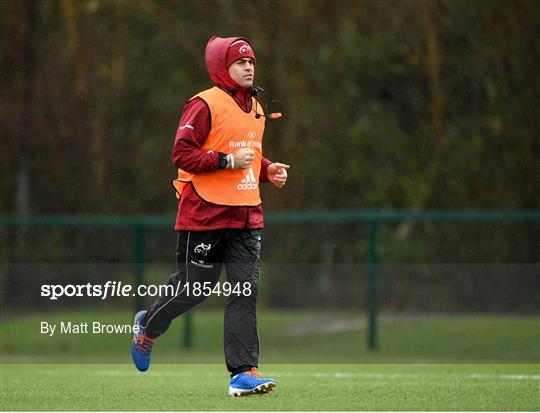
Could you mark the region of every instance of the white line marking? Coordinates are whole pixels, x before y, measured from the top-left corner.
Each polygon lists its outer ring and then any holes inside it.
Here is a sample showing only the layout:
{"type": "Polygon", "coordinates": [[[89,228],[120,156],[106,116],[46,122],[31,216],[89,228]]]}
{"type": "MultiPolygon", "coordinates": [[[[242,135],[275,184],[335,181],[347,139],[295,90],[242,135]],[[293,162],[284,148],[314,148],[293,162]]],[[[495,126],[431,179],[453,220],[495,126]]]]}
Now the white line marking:
{"type": "Polygon", "coordinates": [[[496,378],[512,380],[540,380],[540,375],[536,375],[514,374],[503,374],[499,375],[487,374],[470,374],[469,377],[473,379],[482,379],[486,378],[487,379],[496,378]]]}
{"type": "Polygon", "coordinates": [[[454,373],[442,374],[425,374],[403,373],[363,373],[341,372],[330,373],[326,372],[314,372],[310,373],[296,372],[269,372],[264,374],[268,376],[293,377],[305,377],[328,378],[346,379],[355,378],[388,379],[425,379],[440,378],[441,376],[452,377],[467,377],[471,379],[492,379],[515,380],[540,380],[540,375],[512,374],[458,374],[454,373]]]}
{"type": "MultiPolygon", "coordinates": [[[[527,380],[540,381],[540,375],[514,374],[458,374],[454,373],[442,374],[425,374],[403,373],[368,373],[336,372],[332,373],[324,372],[279,372],[268,372],[263,375],[270,377],[310,377],[326,379],[349,379],[354,378],[377,379],[429,379],[445,377],[452,377],[456,378],[460,377],[479,380],[486,379],[517,380],[527,380]]],[[[141,373],[135,371],[109,370],[99,370],[94,373],[100,376],[140,376],[141,373]]],[[[144,374],[159,377],[190,376],[194,374],[190,371],[173,371],[157,372],[153,371],[144,374]]],[[[222,373],[207,372],[209,376],[222,376],[222,373]]]]}

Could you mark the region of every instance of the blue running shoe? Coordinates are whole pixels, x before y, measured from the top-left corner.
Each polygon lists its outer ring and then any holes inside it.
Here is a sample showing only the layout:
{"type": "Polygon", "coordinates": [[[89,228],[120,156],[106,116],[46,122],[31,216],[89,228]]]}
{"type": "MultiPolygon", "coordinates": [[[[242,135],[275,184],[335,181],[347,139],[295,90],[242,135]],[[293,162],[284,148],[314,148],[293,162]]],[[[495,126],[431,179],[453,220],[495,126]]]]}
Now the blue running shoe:
{"type": "Polygon", "coordinates": [[[249,371],[238,374],[231,378],[229,388],[229,395],[236,397],[258,394],[260,395],[269,393],[273,391],[277,385],[276,381],[272,379],[262,379],[260,374],[257,370],[257,368],[253,368],[249,371]]]}
{"type": "Polygon", "coordinates": [[[143,372],[149,369],[152,348],[155,340],[145,335],[145,328],[142,327],[141,324],[147,311],[144,310],[137,313],[134,318],[134,325],[139,326],[139,332],[134,334],[133,340],[131,346],[131,353],[133,361],[137,369],[143,372]]]}

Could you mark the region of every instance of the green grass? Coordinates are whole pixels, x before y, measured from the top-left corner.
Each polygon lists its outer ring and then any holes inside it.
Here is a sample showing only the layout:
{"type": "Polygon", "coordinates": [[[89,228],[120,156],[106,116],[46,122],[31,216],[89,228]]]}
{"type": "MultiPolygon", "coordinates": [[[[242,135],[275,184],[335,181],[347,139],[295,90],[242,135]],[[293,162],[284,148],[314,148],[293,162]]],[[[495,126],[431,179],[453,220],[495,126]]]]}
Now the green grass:
{"type": "Polygon", "coordinates": [[[1,410],[236,410],[240,411],[303,410],[540,410],[540,325],[538,317],[458,315],[381,315],[379,328],[380,347],[376,353],[366,350],[366,328],[363,316],[351,313],[279,312],[262,310],[259,318],[262,369],[280,382],[275,394],[238,399],[227,397],[227,373],[223,365],[222,334],[222,311],[199,311],[194,314],[194,346],[188,350],[181,346],[183,317],[176,319],[169,331],[157,341],[151,370],[145,374],[137,372],[131,364],[129,352],[130,335],[107,335],[79,334],[47,336],[40,334],[40,321],[57,323],[61,321],[88,322],[95,320],[111,324],[131,322],[131,311],[50,313],[3,320],[0,331],[1,367],[1,410]]]}
{"type": "Polygon", "coordinates": [[[47,365],[3,364],[1,368],[1,410],[218,410],[222,411],[323,410],[339,411],[344,410],[450,410],[463,411],[486,410],[540,410],[540,373],[538,365],[443,364],[361,365],[265,365],[263,369],[279,381],[278,389],[271,395],[231,398],[227,396],[227,375],[222,365],[153,365],[147,373],[139,373],[130,365],[109,364],[93,365],[47,365]]]}
{"type": "MultiPolygon", "coordinates": [[[[367,351],[365,320],[362,315],[350,313],[327,314],[323,313],[265,311],[261,310],[259,320],[263,363],[305,363],[309,364],[332,363],[418,363],[540,363],[540,317],[458,315],[381,315],[379,329],[379,348],[377,352],[367,351]]],[[[60,320],[78,322],[97,320],[108,324],[131,323],[131,311],[91,312],[47,313],[3,321],[0,330],[0,353],[3,362],[50,363],[64,362],[83,363],[127,363],[131,361],[127,349],[131,338],[130,334],[116,335],[77,334],[48,336],[40,334],[40,321],[60,324],[60,320]]],[[[156,345],[155,361],[165,363],[223,363],[222,336],[223,311],[199,311],[194,314],[194,336],[193,349],[182,348],[183,317],[175,320],[167,333],[159,339],[156,345]]]]}

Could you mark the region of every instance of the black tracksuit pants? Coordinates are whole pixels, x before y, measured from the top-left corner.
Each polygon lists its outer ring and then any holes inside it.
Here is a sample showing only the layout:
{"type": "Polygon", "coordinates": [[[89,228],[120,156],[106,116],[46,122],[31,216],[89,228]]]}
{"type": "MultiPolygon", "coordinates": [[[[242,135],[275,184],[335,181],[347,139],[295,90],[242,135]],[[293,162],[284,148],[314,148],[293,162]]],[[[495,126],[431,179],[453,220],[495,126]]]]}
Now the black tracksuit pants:
{"type": "Polygon", "coordinates": [[[239,293],[232,293],[228,296],[224,316],[224,350],[227,369],[234,375],[258,366],[259,350],[259,342],[256,313],[257,285],[260,273],[259,260],[261,245],[261,229],[222,229],[206,231],[178,231],[177,251],[176,255],[177,271],[169,277],[168,284],[174,286],[175,292],[159,298],[149,309],[143,322],[146,327],[146,334],[152,338],[156,338],[167,330],[173,320],[208,297],[194,289],[194,283],[200,283],[201,289],[205,282],[213,289],[218,281],[223,264],[225,264],[228,282],[233,289],[237,284],[239,293]]]}

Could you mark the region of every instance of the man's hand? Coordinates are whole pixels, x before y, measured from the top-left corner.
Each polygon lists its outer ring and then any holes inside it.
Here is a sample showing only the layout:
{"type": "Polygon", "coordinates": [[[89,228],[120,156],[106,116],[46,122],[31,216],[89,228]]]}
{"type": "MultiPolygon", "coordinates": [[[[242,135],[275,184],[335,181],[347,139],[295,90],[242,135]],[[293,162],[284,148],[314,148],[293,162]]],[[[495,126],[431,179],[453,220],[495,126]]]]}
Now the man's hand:
{"type": "Polygon", "coordinates": [[[233,165],[229,164],[228,168],[237,169],[247,169],[250,165],[254,159],[255,153],[252,149],[244,148],[246,149],[241,149],[236,152],[232,154],[233,160],[233,165]]]}
{"type": "Polygon", "coordinates": [[[281,188],[285,185],[287,178],[287,169],[291,167],[285,164],[279,163],[273,163],[268,166],[267,171],[268,180],[274,185],[279,188],[281,188]]]}

